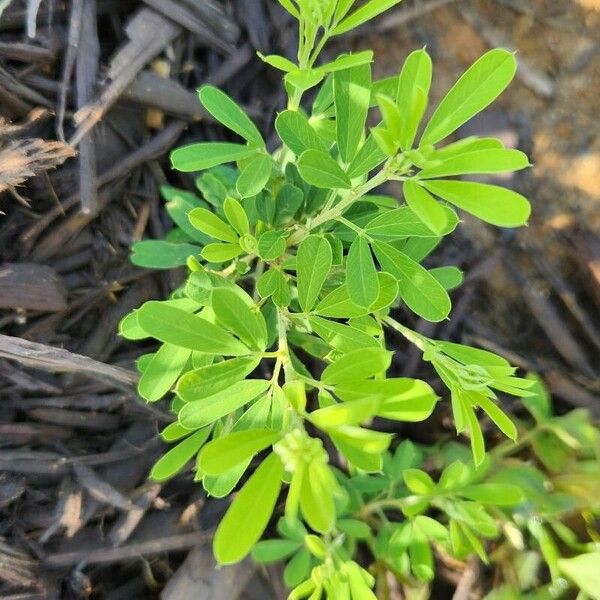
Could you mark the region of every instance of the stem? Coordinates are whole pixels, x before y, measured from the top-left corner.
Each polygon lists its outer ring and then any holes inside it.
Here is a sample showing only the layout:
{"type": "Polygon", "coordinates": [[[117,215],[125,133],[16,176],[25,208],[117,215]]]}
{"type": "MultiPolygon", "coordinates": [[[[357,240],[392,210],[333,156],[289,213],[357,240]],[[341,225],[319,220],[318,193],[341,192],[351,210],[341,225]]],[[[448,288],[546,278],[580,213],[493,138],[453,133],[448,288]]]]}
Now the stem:
{"type": "Polygon", "coordinates": [[[391,317],[387,316],[382,320],[387,324],[402,335],[409,341],[419,348],[421,351],[425,351],[425,345],[426,341],[421,335],[414,331],[406,327],[391,317]]]}
{"type": "Polygon", "coordinates": [[[389,168],[387,164],[384,168],[372,178],[368,181],[348,191],[344,197],[332,208],[326,209],[316,216],[303,228],[296,231],[288,240],[288,246],[297,245],[313,230],[328,221],[335,220],[345,212],[355,201],[389,179],[389,168]]]}

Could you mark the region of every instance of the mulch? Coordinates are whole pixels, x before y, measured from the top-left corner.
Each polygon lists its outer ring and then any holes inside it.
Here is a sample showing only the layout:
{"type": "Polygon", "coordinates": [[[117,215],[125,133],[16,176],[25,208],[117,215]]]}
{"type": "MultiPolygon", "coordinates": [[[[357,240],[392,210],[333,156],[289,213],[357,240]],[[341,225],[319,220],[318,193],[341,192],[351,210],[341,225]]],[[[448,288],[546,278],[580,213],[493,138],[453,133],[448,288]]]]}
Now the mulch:
{"type": "MultiPolygon", "coordinates": [[[[148,348],[116,337],[118,320],[147,299],[164,297],[182,280],[183,272],[155,272],[136,268],[128,262],[129,246],[139,238],[161,238],[170,226],[157,191],[163,183],[193,189],[193,178],[169,170],[168,150],[191,141],[223,139],[226,134],[203,113],[193,90],[206,81],[222,87],[242,104],[275,146],[272,120],[285,101],[278,74],[257,59],[256,50],[292,57],[297,36],[288,15],[272,0],[69,0],[12,0],[0,18],[0,460],[0,598],[18,600],[63,598],[205,600],[285,598],[280,568],[258,569],[249,561],[217,571],[210,549],[211,534],[228,503],[208,499],[189,471],[162,485],[147,480],[148,470],[164,449],[156,433],[171,419],[164,405],[146,405],[135,395],[135,358],[148,348]]],[[[529,171],[507,183],[532,198],[537,215],[525,231],[498,232],[466,220],[464,230],[433,257],[431,264],[457,264],[467,272],[466,284],[453,295],[453,319],[438,325],[403,318],[425,335],[473,343],[500,353],[522,369],[540,371],[563,411],[583,406],[599,417],[600,285],[600,239],[596,225],[573,205],[554,205],[545,198],[575,196],[600,203],[598,180],[585,187],[561,186],[548,165],[541,180],[529,171]]],[[[564,94],[565,77],[585,76],[600,94],[597,72],[600,12],[590,0],[573,9],[572,2],[493,0],[406,0],[400,7],[338,45],[343,50],[374,46],[378,58],[395,60],[390,75],[410,49],[427,43],[445,81],[467,65],[472,47],[516,44],[524,26],[577,36],[578,47],[550,66],[528,47],[522,53],[523,72],[507,100],[463,133],[497,133],[534,155],[547,122],[539,114],[563,116],[567,105],[577,120],[589,112],[597,121],[597,107],[564,94]],[[444,47],[449,30],[459,34],[449,48],[444,47]]],[[[392,336],[397,345],[394,367],[397,374],[425,377],[439,387],[417,352],[392,336]]],[[[453,436],[448,414],[442,407],[427,425],[395,430],[422,442],[453,436]]],[[[577,157],[598,155],[598,132],[591,129],[577,147],[577,157]]],[[[447,580],[432,597],[451,598],[447,580]]],[[[560,160],[572,160],[562,141],[560,160]]],[[[460,580],[463,567],[452,565],[456,578],[460,580]]]]}

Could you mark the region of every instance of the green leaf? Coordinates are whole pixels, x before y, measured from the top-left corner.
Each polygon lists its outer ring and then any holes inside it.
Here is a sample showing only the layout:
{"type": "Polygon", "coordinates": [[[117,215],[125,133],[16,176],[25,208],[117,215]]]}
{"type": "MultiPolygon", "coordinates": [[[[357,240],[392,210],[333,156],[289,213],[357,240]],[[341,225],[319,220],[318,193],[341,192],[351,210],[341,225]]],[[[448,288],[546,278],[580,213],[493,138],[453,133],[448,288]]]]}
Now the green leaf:
{"type": "Polygon", "coordinates": [[[257,54],[262,61],[279,70],[286,72],[290,72],[295,70],[299,67],[285,57],[278,55],[264,55],[258,51],[257,54]]]}
{"type": "Polygon", "coordinates": [[[178,440],[191,434],[192,432],[191,430],[184,428],[177,422],[173,422],[168,425],[160,432],[160,436],[162,440],[166,442],[170,442],[178,440]]]}
{"type": "Polygon", "coordinates": [[[482,394],[478,401],[478,404],[487,415],[506,436],[511,440],[516,441],[518,436],[518,432],[516,426],[507,414],[506,414],[491,400],[482,394]]]}
{"type": "Polygon", "coordinates": [[[502,227],[516,227],[526,224],[531,211],[529,201],[523,196],[511,190],[498,186],[488,184],[464,181],[446,180],[428,180],[422,184],[432,193],[490,224],[502,227]]]}
{"type": "Polygon", "coordinates": [[[256,149],[245,145],[223,142],[207,142],[188,145],[178,148],[172,152],[170,156],[172,167],[176,170],[183,172],[193,172],[208,169],[224,163],[234,162],[248,158],[256,154],[256,149]]]}
{"type": "Polygon", "coordinates": [[[305,151],[311,149],[323,152],[328,152],[328,147],[316,132],[305,115],[299,111],[285,110],[277,116],[275,123],[275,127],[281,139],[293,153],[299,156],[305,151]]]}
{"type": "Polygon", "coordinates": [[[204,446],[199,456],[199,465],[202,471],[209,475],[218,475],[253,457],[257,453],[270,446],[281,437],[281,433],[268,430],[256,429],[249,429],[241,431],[235,431],[223,437],[213,440],[204,446]]]}
{"type": "Polygon", "coordinates": [[[471,440],[471,447],[475,464],[477,466],[481,465],[485,458],[485,444],[481,428],[474,411],[470,406],[466,406],[464,402],[462,403],[462,408],[466,416],[471,440]]]}
{"type": "Polygon", "coordinates": [[[386,153],[381,150],[373,134],[370,133],[350,163],[347,170],[347,175],[352,179],[365,175],[385,161],[387,157],[386,153]]]}
{"type": "Polygon", "coordinates": [[[317,335],[341,352],[345,353],[354,350],[369,347],[380,347],[379,342],[369,335],[361,331],[350,326],[316,316],[310,316],[309,323],[317,335]]]}
{"type": "Polygon", "coordinates": [[[118,326],[119,335],[128,340],[140,340],[149,337],[139,326],[137,319],[137,310],[134,310],[121,319],[118,326]]]}
{"type": "Polygon", "coordinates": [[[310,311],[315,304],[332,265],[332,252],[330,244],[325,238],[314,235],[309,235],[299,245],[297,253],[297,278],[298,300],[303,311],[310,311]]]}
{"type": "Polygon", "coordinates": [[[377,242],[374,245],[375,254],[383,269],[395,277],[399,283],[399,292],[402,299],[412,311],[423,318],[432,322],[440,322],[449,315],[451,308],[451,301],[446,291],[430,273],[420,265],[398,250],[388,244],[377,242]]]}
{"type": "Polygon", "coordinates": [[[219,322],[232,332],[244,342],[256,350],[264,350],[267,342],[267,331],[264,317],[258,308],[251,309],[234,291],[226,288],[215,288],[212,293],[211,305],[219,322]]]}
{"type": "Polygon", "coordinates": [[[493,49],[483,55],[462,75],[440,103],[428,123],[421,139],[420,145],[433,144],[443,139],[494,101],[511,81],[516,71],[517,66],[514,54],[504,49],[493,49]]]}
{"type": "Polygon", "coordinates": [[[286,249],[286,241],[283,233],[279,231],[266,231],[260,236],[258,244],[258,252],[260,257],[264,260],[274,260],[283,255],[286,249]]]}
{"type": "Polygon", "coordinates": [[[283,307],[288,306],[291,301],[291,290],[284,274],[278,268],[271,268],[260,277],[257,283],[257,289],[262,299],[271,296],[276,306],[283,307]]]}
{"type": "Polygon", "coordinates": [[[173,243],[161,240],[144,240],[132,244],[132,251],[131,262],[136,265],[144,268],[165,269],[170,269],[180,266],[185,265],[188,257],[200,253],[201,247],[186,243],[173,243]]]}
{"type": "Polygon", "coordinates": [[[442,267],[437,267],[429,270],[429,273],[448,291],[457,288],[463,283],[464,277],[463,271],[457,267],[453,266],[444,266],[442,267]]]}
{"type": "Polygon", "coordinates": [[[191,353],[191,350],[168,344],[163,344],[159,350],[154,354],[141,377],[138,384],[138,392],[141,397],[148,401],[153,402],[158,400],[170,390],[186,365],[191,353]]]}
{"type": "Polygon", "coordinates": [[[531,166],[527,156],[521,151],[510,149],[487,149],[467,152],[451,156],[436,166],[427,167],[418,173],[418,178],[425,179],[467,174],[483,174],[516,171],[531,166]]]}
{"type": "Polygon", "coordinates": [[[350,180],[335,160],[327,153],[309,149],[304,152],[300,157],[297,164],[301,177],[309,184],[319,188],[330,189],[347,189],[351,188],[351,184],[350,180]]]}
{"type": "Polygon", "coordinates": [[[384,372],[389,368],[391,361],[392,353],[384,349],[376,348],[365,348],[360,350],[356,350],[343,355],[335,361],[326,367],[321,376],[321,381],[326,384],[331,385],[347,382],[351,382],[369,378],[384,372]]]}
{"type": "Polygon", "coordinates": [[[369,63],[359,66],[335,72],[333,78],[333,87],[336,122],[336,136],[339,153],[344,163],[348,163],[354,158],[363,135],[368,110],[371,91],[371,68],[369,63]]]}
{"type": "Polygon", "coordinates": [[[236,183],[236,189],[242,198],[253,197],[263,190],[271,175],[273,164],[272,158],[268,155],[260,154],[249,162],[242,171],[236,183]]]}
{"type": "Polygon", "coordinates": [[[421,220],[427,227],[437,235],[441,236],[447,228],[448,222],[448,213],[440,203],[434,199],[432,195],[414,181],[409,179],[403,182],[403,193],[408,206],[421,220]]]}
{"type": "Polygon", "coordinates": [[[236,356],[250,353],[248,348],[224,330],[202,318],[158,301],[148,301],[137,312],[139,326],[149,335],[165,343],[169,343],[177,346],[211,354],[219,354],[236,356]]]}
{"type": "Polygon", "coordinates": [[[288,588],[292,588],[302,583],[310,575],[311,565],[311,555],[307,548],[303,547],[295,554],[285,567],[283,575],[284,583],[288,588]]]}
{"type": "Polygon", "coordinates": [[[238,236],[233,228],[226,223],[212,211],[204,208],[196,208],[189,212],[188,218],[193,227],[213,238],[227,242],[236,243],[238,240],[238,236]]]}
{"type": "Polygon", "coordinates": [[[482,483],[463,488],[459,493],[464,497],[477,502],[499,506],[512,506],[523,501],[524,497],[521,488],[515,485],[494,483],[482,483]]]}
{"type": "Polygon", "coordinates": [[[359,306],[368,307],[372,305],[377,299],[379,295],[379,283],[377,271],[372,257],[368,242],[365,237],[358,235],[351,245],[347,256],[346,269],[346,282],[349,298],[359,306]]]}
{"type": "Polygon", "coordinates": [[[418,127],[423,115],[430,87],[432,74],[432,66],[431,59],[425,49],[421,49],[412,52],[407,58],[403,65],[398,81],[397,95],[396,99],[398,106],[405,116],[399,141],[404,150],[411,150],[418,127]]]}
{"type": "Polygon", "coordinates": [[[314,461],[309,464],[303,480],[300,492],[300,506],[302,514],[305,520],[314,531],[325,534],[330,531],[335,521],[335,509],[332,486],[336,482],[326,464],[314,461]]]}
{"type": "Polygon", "coordinates": [[[325,429],[334,428],[343,425],[357,425],[375,416],[379,409],[382,399],[378,397],[367,397],[361,399],[339,403],[313,411],[309,416],[310,421],[320,428],[325,429]]]}
{"type": "Polygon", "coordinates": [[[317,305],[314,312],[319,315],[327,317],[342,318],[358,317],[368,314],[369,309],[365,307],[361,307],[355,304],[349,297],[347,285],[343,285],[336,288],[324,297],[317,305]]]}
{"type": "Polygon", "coordinates": [[[235,198],[227,197],[224,202],[223,207],[226,218],[236,231],[241,235],[247,234],[250,230],[248,217],[242,205],[235,198]]]}
{"type": "Polygon", "coordinates": [[[352,68],[370,63],[373,61],[373,50],[365,50],[355,53],[343,54],[337,57],[334,61],[324,64],[319,67],[322,71],[328,73],[352,68]]]}
{"type": "Polygon", "coordinates": [[[256,544],[252,550],[251,554],[253,559],[260,564],[268,564],[280,561],[288,557],[301,547],[301,542],[285,539],[272,539],[260,541],[256,544]]]}
{"type": "Polygon", "coordinates": [[[192,458],[204,444],[210,434],[211,428],[206,427],[194,433],[171,449],[158,460],[154,465],[149,476],[152,479],[156,481],[165,481],[179,472],[192,458]]]}
{"type": "Polygon", "coordinates": [[[212,243],[206,245],[203,249],[201,253],[202,258],[208,262],[215,263],[219,263],[229,261],[239,256],[243,252],[239,243],[212,243]]]}
{"type": "Polygon", "coordinates": [[[264,146],[264,142],[258,129],[241,108],[225,93],[212,85],[204,85],[198,90],[199,99],[208,112],[218,121],[226,127],[239,135],[250,143],[256,146],[264,146]]]}
{"type": "MultiPolygon", "coordinates": [[[[422,237],[429,238],[438,236],[426,226],[423,222],[408,206],[384,212],[367,223],[365,230],[369,236],[380,241],[393,241],[401,238],[410,237],[422,237]]],[[[455,212],[448,207],[443,207],[447,215],[447,225],[441,235],[446,235],[455,229],[458,223],[458,219],[455,212]]]]}
{"type": "Polygon", "coordinates": [[[572,558],[562,558],[558,560],[558,567],[562,573],[570,579],[586,594],[595,600],[600,600],[600,571],[597,566],[600,565],[600,552],[591,552],[589,553],[581,554],[572,558]]]}
{"type": "Polygon", "coordinates": [[[217,561],[221,564],[231,564],[242,560],[260,538],[265,530],[271,516],[281,488],[281,481],[283,474],[283,466],[278,456],[272,452],[261,464],[244,485],[229,508],[219,525],[214,538],[213,549],[217,561]]]}
{"type": "Polygon", "coordinates": [[[366,3],[342,20],[334,29],[332,34],[336,36],[347,32],[358,27],[399,3],[401,0],[368,0],[366,3]]]}
{"type": "Polygon", "coordinates": [[[449,158],[460,154],[483,151],[493,149],[503,149],[504,146],[500,140],[492,137],[482,138],[475,136],[470,136],[456,141],[434,150],[429,157],[430,160],[446,160],[449,158]]]}
{"type": "Polygon", "coordinates": [[[417,469],[406,469],[403,473],[403,477],[405,484],[412,493],[419,495],[429,495],[435,490],[435,484],[429,475],[424,471],[417,469]]]}
{"type": "Polygon", "coordinates": [[[202,402],[191,402],[186,404],[179,413],[179,420],[184,427],[193,428],[202,427],[240,408],[267,390],[271,384],[269,380],[251,379],[237,382],[226,389],[208,397],[202,399],[202,402]]]}
{"type": "Polygon", "coordinates": [[[165,205],[167,211],[169,215],[179,228],[184,231],[186,235],[196,242],[203,244],[207,243],[209,239],[206,235],[200,232],[191,225],[188,218],[188,213],[195,208],[204,205],[205,203],[196,198],[193,194],[173,193],[165,205]]]}

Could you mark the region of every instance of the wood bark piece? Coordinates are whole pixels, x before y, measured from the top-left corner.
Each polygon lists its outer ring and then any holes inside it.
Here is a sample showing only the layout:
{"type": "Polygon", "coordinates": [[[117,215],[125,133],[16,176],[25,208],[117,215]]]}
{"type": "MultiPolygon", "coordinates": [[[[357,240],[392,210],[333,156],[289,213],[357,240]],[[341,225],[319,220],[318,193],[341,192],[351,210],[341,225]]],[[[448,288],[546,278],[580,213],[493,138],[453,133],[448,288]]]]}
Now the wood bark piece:
{"type": "Polygon", "coordinates": [[[71,145],[78,145],[86,134],[106,113],[145,65],[158,55],[181,31],[178,25],[149,8],[142,8],[134,16],[125,28],[129,40],[114,56],[109,67],[108,76],[110,82],[96,100],[79,109],[75,115],[75,121],[78,127],[71,140],[71,145]]]}
{"type": "MultiPolygon", "coordinates": [[[[100,52],[97,27],[95,0],[77,0],[83,1],[82,12],[81,32],[75,69],[76,81],[76,104],[78,109],[82,108],[91,101],[96,83],[100,52]]],[[[96,214],[98,207],[98,195],[96,165],[96,151],[93,130],[81,139],[79,147],[78,165],[79,169],[79,184],[81,211],[85,214],[96,214]]]]}
{"type": "Polygon", "coordinates": [[[187,600],[192,597],[196,600],[237,600],[242,594],[248,582],[256,570],[256,565],[249,559],[223,569],[218,569],[211,549],[207,546],[199,546],[191,551],[183,564],[170,580],[160,595],[161,600],[187,600]]]}
{"type": "Polygon", "coordinates": [[[237,29],[221,11],[211,2],[195,3],[188,8],[183,3],[172,0],[143,0],[146,4],[167,18],[194,34],[196,38],[208,47],[216,49],[224,53],[231,53],[234,49],[232,42],[237,38],[237,29]]]}
{"type": "MultiPolygon", "coordinates": [[[[99,548],[83,551],[75,551],[56,553],[48,557],[44,564],[48,568],[61,568],[76,565],[82,562],[93,564],[112,563],[170,551],[180,550],[205,543],[209,540],[212,533],[199,531],[160,537],[115,548],[111,547],[99,548]]],[[[185,597],[186,599],[192,598],[199,600],[204,597],[196,593],[185,597]]],[[[217,596],[224,599],[235,600],[235,596],[217,596]]],[[[218,600],[216,596],[210,600],[218,600]]]]}
{"type": "Polygon", "coordinates": [[[21,309],[49,312],[62,311],[67,308],[66,295],[66,288],[62,280],[50,266],[33,263],[6,263],[0,267],[0,308],[21,309]]]}
{"type": "Polygon", "coordinates": [[[0,357],[15,360],[26,366],[53,372],[67,372],[82,373],[102,381],[109,380],[116,384],[129,388],[136,385],[138,378],[137,374],[122,368],[106,364],[66,350],[29,341],[16,337],[0,334],[0,357]]]}

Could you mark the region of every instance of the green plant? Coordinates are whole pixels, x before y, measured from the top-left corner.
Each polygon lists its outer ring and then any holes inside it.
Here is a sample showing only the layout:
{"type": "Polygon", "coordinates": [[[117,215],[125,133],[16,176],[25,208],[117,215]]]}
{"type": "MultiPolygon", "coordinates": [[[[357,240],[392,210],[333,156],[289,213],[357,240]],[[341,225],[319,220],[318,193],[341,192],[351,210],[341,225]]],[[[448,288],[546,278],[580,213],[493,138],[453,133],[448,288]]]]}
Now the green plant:
{"type": "Polygon", "coordinates": [[[270,155],[259,130],[232,99],[211,85],[198,90],[204,109],[244,141],[199,143],[176,149],[170,157],[175,170],[204,173],[195,181],[202,196],[170,187],[163,188],[167,210],[176,225],[164,241],[143,241],[133,245],[135,264],[162,269],[188,264],[189,278],[167,301],[149,301],[122,320],[120,334],[129,339],[153,338],[162,343],[156,352],[139,358],[139,394],[152,403],[174,390],[171,408],[178,418],[161,433],[164,440],[178,443],[157,462],[150,476],[161,481],[172,476],[196,456],[195,477],[213,497],[229,496],[253,462],[257,467],[241,487],[216,532],[213,549],[220,564],[236,563],[252,550],[261,561],[293,555],[286,570],[293,597],[369,598],[374,578],[353,559],[353,548],[364,539],[376,561],[387,561],[391,547],[399,550],[390,569],[425,582],[434,575],[430,543],[451,544],[458,557],[473,551],[485,558],[484,540],[498,534],[498,507],[521,502],[521,489],[509,483],[488,481],[489,468],[477,412],[484,413],[514,442],[518,428],[496,403],[496,391],[529,398],[533,381],[515,376],[515,369],[494,353],[425,337],[390,317],[390,309],[400,304],[433,323],[447,319],[452,305],[447,291],[462,283],[461,270],[450,266],[427,270],[421,263],[458,224],[457,207],[499,227],[525,225],[531,209],[527,200],[516,192],[493,185],[447,178],[458,175],[512,171],[530,166],[527,157],[491,138],[471,137],[440,146],[441,142],[494,100],[508,85],[517,69],[513,54],[500,48],[486,53],[461,76],[417,136],[427,106],[432,67],[425,49],[410,53],[399,75],[374,82],[371,77],[372,51],[341,55],[330,63],[315,66],[325,42],[375,17],[399,0],[370,0],[356,8],[352,0],[278,0],[299,21],[298,65],[276,54],[260,58],[282,71],[289,104],[274,123],[283,145],[270,155]],[[447,466],[437,484],[420,469],[419,450],[404,441],[391,456],[386,452],[394,436],[366,427],[375,418],[413,422],[427,419],[439,398],[425,381],[385,376],[394,355],[385,346],[386,326],[416,345],[449,389],[457,431],[470,436],[474,466],[458,463],[447,466]],[[284,487],[286,491],[280,540],[256,544],[263,535],[284,487]],[[389,180],[401,183],[405,204],[373,191],[389,180]],[[431,507],[450,518],[450,529],[422,513],[431,507]],[[304,93],[318,87],[310,112],[300,106],[304,93]],[[371,108],[381,114],[381,121],[364,133],[371,108]],[[406,518],[400,523],[388,520],[387,508],[406,518]]]}

